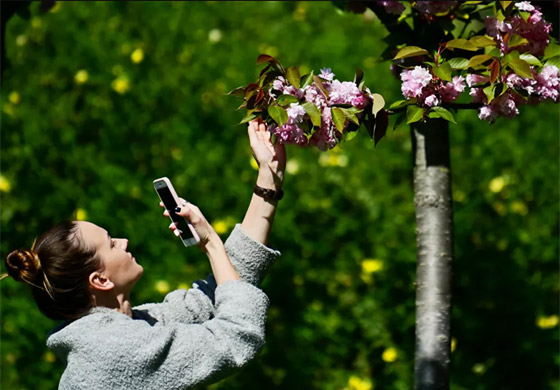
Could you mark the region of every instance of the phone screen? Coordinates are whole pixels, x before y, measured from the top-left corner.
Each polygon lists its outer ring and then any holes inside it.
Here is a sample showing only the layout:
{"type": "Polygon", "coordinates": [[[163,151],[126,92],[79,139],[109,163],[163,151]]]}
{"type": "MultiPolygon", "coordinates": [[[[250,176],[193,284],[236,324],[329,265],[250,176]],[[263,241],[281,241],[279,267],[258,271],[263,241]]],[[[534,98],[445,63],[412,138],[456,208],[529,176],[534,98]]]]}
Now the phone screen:
{"type": "Polygon", "coordinates": [[[175,200],[168,187],[165,187],[156,189],[160,197],[163,202],[166,209],[169,213],[171,218],[174,222],[178,223],[177,227],[181,234],[180,234],[183,239],[190,239],[194,237],[184,218],[176,214],[174,210],[177,206],[175,200]]]}

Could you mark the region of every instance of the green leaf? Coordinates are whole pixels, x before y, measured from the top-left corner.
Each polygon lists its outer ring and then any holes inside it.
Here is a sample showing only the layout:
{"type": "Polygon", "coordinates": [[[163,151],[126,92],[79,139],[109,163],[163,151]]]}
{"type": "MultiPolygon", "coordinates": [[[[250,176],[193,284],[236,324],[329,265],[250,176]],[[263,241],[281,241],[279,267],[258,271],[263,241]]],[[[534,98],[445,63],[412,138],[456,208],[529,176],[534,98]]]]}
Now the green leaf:
{"type": "Polygon", "coordinates": [[[298,100],[295,96],[287,94],[286,94],[279,96],[277,99],[277,103],[281,106],[286,106],[292,103],[296,103],[299,101],[298,100]]]}
{"type": "Polygon", "coordinates": [[[313,81],[313,71],[312,71],[307,75],[302,76],[301,83],[301,88],[304,88],[310,85],[313,81]]]}
{"type": "Polygon", "coordinates": [[[406,117],[406,113],[403,112],[398,116],[393,125],[393,131],[395,131],[400,125],[404,120],[406,117]]]}
{"type": "Polygon", "coordinates": [[[377,115],[377,114],[380,110],[384,108],[385,104],[385,101],[383,97],[379,94],[375,93],[376,94],[372,94],[373,99],[373,103],[372,110],[373,115],[377,115]]]}
{"type": "Polygon", "coordinates": [[[527,62],[529,65],[538,66],[542,67],[543,66],[540,60],[531,54],[527,53],[522,53],[519,58],[527,62]]]}
{"type": "Polygon", "coordinates": [[[517,74],[522,77],[524,77],[532,79],[533,77],[529,64],[525,61],[520,58],[516,58],[516,59],[511,60],[507,65],[517,74]]]}
{"type": "Polygon", "coordinates": [[[252,113],[248,113],[248,115],[238,124],[243,124],[248,122],[256,118],[258,116],[252,113]]]}
{"type": "Polygon", "coordinates": [[[274,105],[272,105],[268,107],[268,112],[271,117],[276,123],[279,127],[285,124],[288,120],[288,115],[285,109],[281,107],[274,105]]]}
{"type": "Polygon", "coordinates": [[[483,47],[496,46],[496,42],[491,38],[487,36],[474,36],[469,39],[469,41],[475,46],[481,48],[483,47]]]}
{"type": "Polygon", "coordinates": [[[309,116],[314,126],[316,126],[320,127],[321,125],[321,113],[319,109],[312,103],[311,102],[307,102],[301,105],[309,116]]]}
{"type": "Polygon", "coordinates": [[[411,105],[407,107],[406,115],[407,117],[407,124],[413,123],[419,121],[423,118],[424,112],[423,108],[420,107],[416,105],[411,105]]]}
{"type": "Polygon", "coordinates": [[[549,59],[548,59],[544,65],[545,66],[555,66],[558,68],[560,68],[560,55],[558,56],[553,57],[549,59]]]}
{"type": "Polygon", "coordinates": [[[415,98],[408,100],[399,100],[392,103],[389,107],[389,109],[396,109],[407,106],[412,104],[416,104],[417,103],[417,99],[415,98]]]}
{"type": "Polygon", "coordinates": [[[344,140],[346,142],[348,142],[354,139],[359,133],[358,131],[348,131],[345,133],[344,140]]]}
{"type": "Polygon", "coordinates": [[[432,69],[435,75],[441,79],[445,81],[452,81],[452,70],[451,66],[448,62],[444,62],[438,67],[433,67],[432,69]]]}
{"type": "Polygon", "coordinates": [[[490,103],[494,98],[494,87],[493,85],[489,85],[483,89],[483,91],[487,98],[488,103],[490,103]]]}
{"type": "Polygon", "coordinates": [[[485,54],[487,54],[493,57],[501,57],[501,52],[498,48],[494,47],[488,50],[488,48],[485,49],[485,54]]]}
{"type": "Polygon", "coordinates": [[[531,15],[531,13],[526,11],[519,11],[519,13],[522,18],[526,23],[531,15]]]}
{"type": "Polygon", "coordinates": [[[500,4],[503,10],[505,10],[514,2],[512,1],[499,1],[500,4]]]}
{"type": "Polygon", "coordinates": [[[356,115],[352,110],[343,108],[341,108],[346,118],[347,119],[352,122],[359,126],[360,124],[360,123],[356,115]]]}
{"type": "Polygon", "coordinates": [[[346,119],[346,117],[342,109],[337,107],[332,107],[331,110],[333,122],[335,125],[336,129],[340,131],[341,132],[343,132],[344,126],[346,119]]]}
{"type": "Polygon", "coordinates": [[[432,107],[431,111],[432,111],[440,115],[440,117],[448,121],[456,124],[456,123],[453,116],[451,112],[450,112],[446,109],[442,107],[432,107]]]}
{"type": "Polygon", "coordinates": [[[394,60],[404,58],[413,57],[423,55],[427,55],[429,54],[427,50],[421,48],[416,46],[407,46],[403,48],[399,50],[399,51],[393,59],[394,60]]]}
{"type": "Polygon", "coordinates": [[[473,68],[484,63],[484,62],[488,61],[492,59],[492,57],[486,54],[481,54],[483,55],[477,55],[472,57],[469,62],[468,67],[473,67],[473,68]]]}
{"type": "Polygon", "coordinates": [[[507,42],[507,44],[510,48],[518,46],[529,43],[529,41],[521,36],[517,34],[512,34],[514,35],[511,35],[507,42]]]}
{"type": "Polygon", "coordinates": [[[446,47],[449,49],[460,49],[470,51],[475,51],[479,50],[479,48],[469,41],[465,39],[455,39],[451,40],[446,43],[446,47]]]}
{"type": "Polygon", "coordinates": [[[301,78],[300,73],[298,68],[294,66],[293,66],[289,68],[288,68],[286,73],[286,77],[289,83],[293,86],[297,88],[300,88],[300,80],[301,78]]]}
{"type": "Polygon", "coordinates": [[[245,96],[245,86],[241,87],[236,88],[228,93],[228,95],[231,95],[243,97],[245,96]]]}
{"type": "Polygon", "coordinates": [[[460,70],[468,68],[469,60],[465,58],[458,57],[456,58],[451,58],[448,62],[453,70],[460,70]]]}
{"type": "Polygon", "coordinates": [[[558,56],[559,54],[560,56],[560,46],[551,42],[552,43],[549,43],[545,49],[543,58],[546,59],[558,56]]]}

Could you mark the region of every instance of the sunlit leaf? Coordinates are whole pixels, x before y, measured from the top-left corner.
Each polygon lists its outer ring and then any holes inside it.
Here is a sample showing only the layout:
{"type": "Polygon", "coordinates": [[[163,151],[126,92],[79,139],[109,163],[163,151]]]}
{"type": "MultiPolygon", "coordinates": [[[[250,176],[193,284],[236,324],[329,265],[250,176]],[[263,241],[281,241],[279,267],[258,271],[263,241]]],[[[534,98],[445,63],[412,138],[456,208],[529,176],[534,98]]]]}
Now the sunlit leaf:
{"type": "Polygon", "coordinates": [[[441,79],[445,81],[452,81],[452,70],[451,66],[448,62],[444,62],[437,67],[433,67],[432,69],[435,75],[441,79]]]}
{"type": "Polygon", "coordinates": [[[517,58],[512,60],[508,63],[508,67],[509,67],[519,76],[532,79],[533,77],[529,64],[521,58],[517,58]]]}
{"type": "Polygon", "coordinates": [[[522,53],[519,58],[525,61],[530,65],[537,66],[542,66],[542,64],[540,60],[533,55],[529,53],[522,53]]]}
{"type": "Polygon", "coordinates": [[[496,42],[491,38],[487,36],[474,36],[469,39],[469,41],[475,46],[481,48],[481,47],[496,46],[496,42]]]}
{"type": "Polygon", "coordinates": [[[375,93],[373,95],[372,93],[373,101],[372,112],[375,116],[381,109],[383,109],[385,105],[385,101],[383,97],[379,94],[375,93]]]}
{"type": "Polygon", "coordinates": [[[465,39],[455,39],[451,40],[446,43],[446,47],[449,49],[460,49],[470,51],[475,51],[479,50],[479,48],[469,41],[465,39]]]}
{"type": "Polygon", "coordinates": [[[302,76],[300,83],[301,84],[301,88],[304,88],[310,85],[313,81],[313,72],[312,70],[309,74],[302,76]]]}
{"type": "Polygon", "coordinates": [[[456,124],[456,123],[453,116],[451,112],[450,112],[446,109],[442,107],[432,107],[431,110],[432,111],[440,115],[440,117],[448,121],[456,124]]]}
{"type": "Polygon", "coordinates": [[[469,62],[468,65],[468,67],[473,67],[473,68],[486,62],[492,59],[492,57],[486,54],[481,54],[483,55],[477,55],[472,57],[469,62]]]}
{"type": "Polygon", "coordinates": [[[547,66],[555,66],[558,68],[560,68],[560,55],[558,56],[553,57],[549,59],[548,59],[544,65],[547,66]]]}
{"type": "Polygon", "coordinates": [[[285,124],[288,120],[288,115],[285,109],[281,107],[274,105],[272,105],[268,107],[268,112],[271,118],[275,121],[278,126],[281,126],[285,124]]]}
{"type": "Polygon", "coordinates": [[[309,116],[314,126],[321,126],[321,113],[319,109],[312,103],[311,102],[307,102],[301,105],[309,116]]]}
{"type": "Polygon", "coordinates": [[[424,112],[423,108],[420,107],[416,105],[411,105],[407,107],[406,115],[407,117],[407,124],[413,123],[419,121],[423,118],[424,112]]]}
{"type": "Polygon", "coordinates": [[[325,87],[324,86],[321,80],[318,76],[314,75],[313,74],[313,78],[314,82],[319,89],[320,89],[327,99],[329,98],[329,94],[325,87]]]}
{"type": "Polygon", "coordinates": [[[346,116],[341,108],[336,107],[332,107],[331,110],[333,122],[335,126],[338,131],[343,132],[344,126],[346,120],[346,116]]]}
{"type": "Polygon", "coordinates": [[[296,103],[299,101],[298,100],[295,96],[287,94],[286,94],[279,96],[277,99],[277,103],[281,106],[286,106],[292,103],[296,103]]]}
{"type": "Polygon", "coordinates": [[[403,48],[399,50],[399,51],[393,59],[394,60],[404,58],[412,57],[429,54],[427,50],[421,48],[416,46],[407,46],[403,48]]]}
{"type": "Polygon", "coordinates": [[[469,61],[468,59],[459,57],[455,57],[457,58],[451,58],[448,62],[453,70],[460,70],[465,69],[468,67],[469,61]]]}
{"type": "Polygon", "coordinates": [[[287,79],[290,84],[297,88],[300,88],[300,82],[301,76],[298,67],[292,66],[287,69],[286,76],[287,79]]]}
{"type": "Polygon", "coordinates": [[[507,41],[507,44],[510,48],[522,45],[529,43],[529,41],[521,36],[517,34],[512,34],[507,41]]]}

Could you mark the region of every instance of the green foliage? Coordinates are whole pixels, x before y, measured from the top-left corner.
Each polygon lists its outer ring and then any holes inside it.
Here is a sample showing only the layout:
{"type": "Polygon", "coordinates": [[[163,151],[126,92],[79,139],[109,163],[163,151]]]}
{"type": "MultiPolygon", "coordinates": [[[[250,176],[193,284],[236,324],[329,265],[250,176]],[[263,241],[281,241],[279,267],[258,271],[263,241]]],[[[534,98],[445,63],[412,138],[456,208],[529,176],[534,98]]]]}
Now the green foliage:
{"type": "MultiPolygon", "coordinates": [[[[386,65],[375,62],[383,50],[384,29],[367,15],[339,14],[329,3],[301,2],[226,3],[214,2],[124,3],[108,2],[74,3],[57,2],[56,8],[43,16],[32,3],[30,20],[10,19],[6,33],[7,55],[13,66],[3,73],[0,191],[3,259],[13,248],[29,247],[36,236],[59,220],[81,216],[108,229],[113,237],[128,237],[134,255],[146,270],[134,291],[133,304],[161,300],[167,290],[186,285],[210,272],[206,257],[194,248],[185,249],[168,230],[151,183],[157,177],[169,175],[179,193],[200,207],[224,238],[245,212],[256,176],[244,127],[234,125],[242,119],[228,91],[255,78],[257,54],[267,52],[306,71],[330,66],[340,79],[351,80],[356,65],[363,68],[368,85],[391,102],[400,99],[399,84],[386,65]]],[[[284,199],[280,203],[270,243],[284,253],[262,286],[271,299],[266,347],[247,368],[210,389],[295,389],[340,390],[370,378],[377,389],[403,390],[412,388],[414,347],[414,287],[416,248],[409,134],[402,125],[373,152],[374,143],[362,134],[329,152],[288,147],[289,160],[284,199]]],[[[488,125],[466,110],[456,114],[451,133],[455,229],[454,302],[451,333],[456,342],[451,369],[452,389],[489,390],[553,389],[558,387],[558,279],[558,107],[542,105],[525,109],[515,120],[488,125]]],[[[56,324],[39,314],[26,287],[8,279],[1,281],[1,389],[54,389],[64,366],[45,348],[46,335],[56,324]]]]}

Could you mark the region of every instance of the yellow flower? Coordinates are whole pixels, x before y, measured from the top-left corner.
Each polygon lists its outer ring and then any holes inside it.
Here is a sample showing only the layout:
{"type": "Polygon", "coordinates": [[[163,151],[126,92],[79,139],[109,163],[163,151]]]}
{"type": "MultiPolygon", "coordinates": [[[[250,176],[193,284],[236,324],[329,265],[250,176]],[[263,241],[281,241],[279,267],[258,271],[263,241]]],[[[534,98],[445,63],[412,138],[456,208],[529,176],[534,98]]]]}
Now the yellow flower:
{"type": "Polygon", "coordinates": [[[298,161],[296,159],[292,159],[288,161],[286,165],[286,170],[289,174],[294,175],[298,173],[299,171],[300,166],[298,161]]]}
{"type": "Polygon", "coordinates": [[[364,259],[361,264],[362,268],[362,272],[367,273],[365,274],[370,274],[381,271],[382,270],[384,265],[382,260],[376,259],[364,259]]]}
{"type": "Polygon", "coordinates": [[[12,91],[9,95],[9,101],[14,104],[18,104],[20,101],[20,94],[16,91],[12,91]]]}
{"type": "Polygon", "coordinates": [[[382,355],[382,359],[386,362],[390,363],[395,361],[397,358],[398,354],[396,349],[392,347],[386,349],[385,350],[382,355]]]}
{"type": "Polygon", "coordinates": [[[6,178],[2,175],[0,175],[0,192],[10,192],[11,188],[11,184],[7,178],[6,178]]]}
{"type": "Polygon", "coordinates": [[[212,225],[217,234],[223,234],[227,232],[228,230],[228,224],[223,220],[216,220],[212,225]]]}
{"type": "Polygon", "coordinates": [[[117,93],[122,94],[126,93],[130,88],[130,84],[128,80],[124,78],[118,78],[114,80],[113,81],[111,85],[112,87],[117,93]]]}
{"type": "Polygon", "coordinates": [[[82,209],[83,208],[79,208],[75,211],[76,219],[76,220],[81,221],[83,221],[87,219],[87,214],[86,210],[82,209]]]}
{"type": "Polygon", "coordinates": [[[144,58],[144,53],[142,49],[140,48],[136,48],[132,53],[130,59],[131,57],[132,62],[137,64],[138,63],[142,62],[144,58]]]}
{"type": "Polygon", "coordinates": [[[44,360],[48,363],[54,363],[56,359],[55,355],[51,351],[47,351],[44,355],[44,360]]]}
{"type": "Polygon", "coordinates": [[[165,294],[169,292],[170,290],[170,286],[168,282],[164,280],[160,280],[155,283],[155,290],[161,294],[165,294]]]}
{"type": "Polygon", "coordinates": [[[213,29],[209,31],[208,37],[209,41],[214,43],[219,42],[222,38],[222,34],[221,30],[217,29],[213,29]]]}
{"type": "Polygon", "coordinates": [[[74,79],[77,84],[82,84],[86,82],[88,80],[89,76],[88,72],[87,71],[82,69],[83,70],[80,70],[75,74],[74,79]]]}
{"type": "Polygon", "coordinates": [[[505,178],[500,176],[495,178],[490,181],[488,186],[491,192],[496,193],[498,193],[502,191],[506,184],[505,178]]]}
{"type": "Polygon", "coordinates": [[[526,204],[522,201],[514,201],[511,205],[511,209],[513,212],[521,215],[524,216],[528,214],[528,209],[526,204]]]}
{"type": "Polygon", "coordinates": [[[549,329],[554,328],[558,325],[559,321],[559,316],[557,315],[552,315],[547,317],[545,316],[539,316],[537,319],[536,323],[539,328],[544,329],[549,329]]]}
{"type": "Polygon", "coordinates": [[[347,390],[372,390],[374,386],[373,385],[373,384],[369,378],[363,378],[353,375],[349,377],[348,383],[347,390]]]}
{"type": "Polygon", "coordinates": [[[476,375],[481,375],[485,373],[487,368],[486,367],[483,363],[476,363],[472,368],[473,373],[478,374],[476,375]]]}

